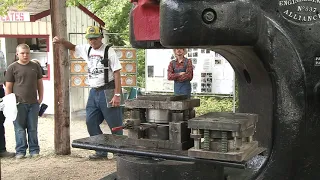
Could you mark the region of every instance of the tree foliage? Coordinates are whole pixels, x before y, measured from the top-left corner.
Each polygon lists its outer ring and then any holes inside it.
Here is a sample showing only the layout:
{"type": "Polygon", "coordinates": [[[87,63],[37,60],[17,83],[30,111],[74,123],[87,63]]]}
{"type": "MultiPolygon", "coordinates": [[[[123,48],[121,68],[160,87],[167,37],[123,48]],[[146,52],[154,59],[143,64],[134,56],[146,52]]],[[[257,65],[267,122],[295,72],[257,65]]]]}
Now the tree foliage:
{"type": "MultiPolygon", "coordinates": [[[[75,5],[79,3],[86,7],[92,12],[100,18],[106,23],[106,27],[105,27],[109,34],[109,42],[116,46],[130,46],[129,39],[129,15],[132,5],[128,0],[98,0],[94,1],[88,0],[70,0],[68,5],[75,5]]],[[[145,87],[145,51],[139,48],[137,51],[138,70],[138,74],[137,79],[139,87],[145,87]]]]}
{"type": "Polygon", "coordinates": [[[105,27],[109,34],[109,41],[116,46],[122,46],[129,45],[129,14],[132,4],[127,0],[97,0],[93,1],[89,0],[69,0],[67,5],[75,5],[79,3],[88,8],[92,12],[106,23],[106,27],[105,27]]]}
{"type": "MultiPolygon", "coordinates": [[[[76,0],[67,0],[66,3],[67,6],[75,6],[79,3],[87,8],[92,12],[98,17],[104,21],[106,25],[105,28],[109,34],[108,33],[109,42],[115,46],[130,46],[129,39],[129,15],[132,5],[129,0],[76,0]]],[[[0,15],[3,15],[7,13],[8,9],[13,7],[21,10],[32,1],[38,1],[36,0],[0,0],[0,15]]],[[[145,59],[144,50],[137,50],[138,70],[138,84],[140,87],[144,87],[145,67],[145,59]]]]}
{"type": "Polygon", "coordinates": [[[2,16],[6,14],[9,9],[9,8],[13,7],[19,9],[23,9],[23,7],[24,7],[32,1],[33,0],[1,0],[0,3],[0,16],[2,16]]]}
{"type": "Polygon", "coordinates": [[[209,97],[201,96],[197,96],[193,98],[200,99],[200,106],[195,108],[196,114],[196,116],[198,116],[211,112],[232,112],[233,110],[233,98],[226,97],[222,98],[218,97],[209,97]]]}

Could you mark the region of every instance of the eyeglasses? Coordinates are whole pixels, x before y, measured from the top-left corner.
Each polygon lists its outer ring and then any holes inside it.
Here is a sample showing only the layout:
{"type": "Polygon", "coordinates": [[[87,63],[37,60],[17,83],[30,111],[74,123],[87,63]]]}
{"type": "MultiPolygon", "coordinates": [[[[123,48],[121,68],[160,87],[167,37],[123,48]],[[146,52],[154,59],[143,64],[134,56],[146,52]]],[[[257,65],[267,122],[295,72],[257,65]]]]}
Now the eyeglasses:
{"type": "Polygon", "coordinates": [[[88,38],[89,41],[96,40],[99,38],[88,38]]]}

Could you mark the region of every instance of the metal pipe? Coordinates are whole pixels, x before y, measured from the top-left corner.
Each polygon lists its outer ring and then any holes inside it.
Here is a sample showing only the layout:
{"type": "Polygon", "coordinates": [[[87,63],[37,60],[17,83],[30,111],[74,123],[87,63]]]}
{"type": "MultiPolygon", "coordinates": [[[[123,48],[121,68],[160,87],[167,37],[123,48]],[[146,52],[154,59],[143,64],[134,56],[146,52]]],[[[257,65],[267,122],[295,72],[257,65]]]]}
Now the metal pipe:
{"type": "Polygon", "coordinates": [[[139,156],[152,157],[165,159],[169,160],[173,160],[190,162],[205,163],[209,163],[226,167],[231,167],[235,168],[244,169],[248,166],[246,163],[239,163],[222,161],[205,159],[195,158],[181,155],[165,154],[157,152],[149,152],[122,148],[122,149],[114,147],[110,147],[97,145],[88,144],[73,142],[71,147],[77,148],[93,150],[107,151],[113,153],[117,153],[131,155],[139,156]]]}

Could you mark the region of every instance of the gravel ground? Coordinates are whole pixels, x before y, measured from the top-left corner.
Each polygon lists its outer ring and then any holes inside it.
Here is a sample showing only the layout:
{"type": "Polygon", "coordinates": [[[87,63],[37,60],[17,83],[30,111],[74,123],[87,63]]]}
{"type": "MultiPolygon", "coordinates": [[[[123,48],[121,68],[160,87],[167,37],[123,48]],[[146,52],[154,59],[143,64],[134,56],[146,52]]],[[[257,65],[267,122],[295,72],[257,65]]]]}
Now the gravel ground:
{"type": "MultiPolygon", "coordinates": [[[[87,157],[95,151],[84,150],[82,149],[71,148],[71,155],[61,156],[55,155],[54,150],[54,122],[53,117],[48,116],[39,119],[38,135],[40,147],[40,157],[34,158],[30,158],[28,154],[26,159],[17,160],[14,158],[5,158],[1,159],[1,178],[4,180],[65,180],[73,179],[90,180],[100,179],[113,172],[116,170],[116,163],[115,159],[111,160],[105,160],[91,161],[87,157]]],[[[86,129],[84,113],[74,113],[71,118],[70,129],[71,140],[87,137],[89,136],[86,129]]],[[[7,150],[13,152],[15,147],[14,132],[12,123],[11,124],[6,125],[6,134],[7,150]]],[[[101,127],[104,133],[111,133],[106,123],[102,123],[101,127]]]]}

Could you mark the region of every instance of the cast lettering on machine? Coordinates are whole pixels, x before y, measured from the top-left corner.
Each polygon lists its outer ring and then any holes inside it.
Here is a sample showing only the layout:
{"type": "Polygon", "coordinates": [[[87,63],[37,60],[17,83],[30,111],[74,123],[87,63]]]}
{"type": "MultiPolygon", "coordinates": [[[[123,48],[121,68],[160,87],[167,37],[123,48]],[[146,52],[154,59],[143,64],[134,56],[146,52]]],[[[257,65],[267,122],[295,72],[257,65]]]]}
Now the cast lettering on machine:
{"type": "Polygon", "coordinates": [[[320,0],[280,0],[278,6],[279,4],[279,10],[285,18],[294,22],[299,23],[313,23],[319,20],[320,19],[320,15],[318,12],[320,8],[320,0]]]}

